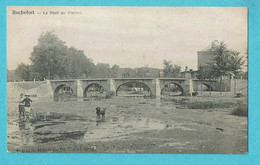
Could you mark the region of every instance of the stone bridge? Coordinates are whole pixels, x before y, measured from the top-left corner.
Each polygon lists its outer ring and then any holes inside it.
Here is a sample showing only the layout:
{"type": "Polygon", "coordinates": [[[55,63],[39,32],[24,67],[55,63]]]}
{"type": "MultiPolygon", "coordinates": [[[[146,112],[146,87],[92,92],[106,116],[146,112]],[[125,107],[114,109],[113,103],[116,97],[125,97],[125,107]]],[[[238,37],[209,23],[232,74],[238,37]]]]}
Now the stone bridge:
{"type": "Polygon", "coordinates": [[[220,89],[219,90],[220,83],[216,80],[205,80],[193,79],[192,81],[193,89],[194,91],[198,91],[200,85],[205,85],[207,88],[207,90],[215,91],[219,91],[220,89]]]}
{"type": "Polygon", "coordinates": [[[169,84],[174,84],[178,86],[181,90],[182,91],[182,95],[186,96],[191,95],[192,91],[197,91],[200,84],[202,84],[206,86],[210,89],[216,91],[218,91],[218,82],[215,80],[202,80],[182,78],[97,78],[95,79],[83,79],[61,80],[48,80],[47,84],[48,83],[49,83],[51,87],[53,95],[54,96],[60,88],[65,87],[70,87],[70,89],[75,96],[80,97],[85,97],[87,89],[92,85],[95,84],[103,87],[104,91],[108,92],[111,91],[116,93],[116,96],[119,88],[123,85],[127,83],[138,83],[142,84],[150,89],[151,95],[153,97],[160,97],[162,89],[168,85],[169,84]]]}

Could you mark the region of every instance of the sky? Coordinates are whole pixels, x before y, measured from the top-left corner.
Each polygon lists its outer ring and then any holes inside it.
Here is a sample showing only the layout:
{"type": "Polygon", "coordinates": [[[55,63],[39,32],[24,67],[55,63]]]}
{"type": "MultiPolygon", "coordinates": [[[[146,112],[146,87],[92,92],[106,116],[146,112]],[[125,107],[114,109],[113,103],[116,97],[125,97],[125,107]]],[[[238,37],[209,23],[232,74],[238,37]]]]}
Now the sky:
{"type": "Polygon", "coordinates": [[[213,8],[207,7],[34,7],[18,7],[10,6],[7,11],[7,69],[14,70],[22,62],[30,65],[29,59],[34,46],[37,45],[37,40],[43,32],[54,30],[55,34],[70,47],[71,46],[84,51],[85,55],[93,60],[94,63],[109,63],[111,66],[116,64],[123,68],[128,67],[133,68],[147,66],[157,68],[162,68],[164,59],[171,60],[173,63],[181,66],[183,71],[186,65],[191,69],[197,69],[197,51],[201,50],[210,45],[213,40],[224,41],[228,46],[228,48],[238,51],[244,56],[247,51],[247,8],[237,7],[217,7],[213,8]],[[34,14],[13,14],[13,11],[34,11],[34,14]],[[69,14],[69,12],[79,12],[76,14],[69,14]],[[59,14],[51,14],[51,12],[59,12],[59,14]],[[48,13],[44,16],[43,12],[48,13]]]}

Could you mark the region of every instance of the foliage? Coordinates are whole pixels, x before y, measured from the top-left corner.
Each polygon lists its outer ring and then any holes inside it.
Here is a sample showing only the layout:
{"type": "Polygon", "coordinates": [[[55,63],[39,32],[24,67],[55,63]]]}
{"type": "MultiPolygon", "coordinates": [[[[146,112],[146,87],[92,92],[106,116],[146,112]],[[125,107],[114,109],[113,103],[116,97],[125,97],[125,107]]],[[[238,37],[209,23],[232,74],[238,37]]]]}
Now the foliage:
{"type": "MultiPolygon", "coordinates": [[[[55,35],[53,31],[48,31],[41,34],[38,40],[38,44],[34,46],[30,57],[31,65],[20,64],[17,68],[16,74],[22,79],[26,80],[30,80],[37,79],[35,80],[54,79],[60,79],[93,78],[106,78],[111,77],[115,78],[124,77],[157,77],[160,69],[150,68],[148,66],[139,68],[121,68],[117,65],[113,65],[111,68],[108,63],[99,63],[95,65],[91,59],[87,58],[83,51],[84,50],[79,50],[73,47],[68,47],[59,37],[55,35]]],[[[173,69],[178,68],[176,65],[173,69]]]]}
{"type": "Polygon", "coordinates": [[[54,97],[54,101],[57,101],[55,102],[60,101],[64,102],[69,101],[75,101],[76,100],[76,96],[71,94],[72,93],[68,93],[64,92],[65,93],[55,93],[54,97]]]}
{"type": "Polygon", "coordinates": [[[218,108],[229,108],[233,106],[234,104],[232,102],[228,102],[224,103],[220,102],[204,101],[206,102],[191,102],[187,104],[188,108],[193,109],[203,109],[218,108]]]}
{"type": "Polygon", "coordinates": [[[67,57],[64,65],[66,66],[65,72],[64,74],[66,78],[87,78],[93,76],[95,71],[95,66],[91,59],[89,59],[85,56],[83,51],[81,50],[77,50],[76,48],[72,47],[71,47],[67,49],[67,53],[66,57],[67,57]]]}
{"type": "MultiPolygon", "coordinates": [[[[82,50],[79,50],[73,47],[67,47],[64,42],[55,35],[53,31],[48,31],[41,34],[38,40],[38,44],[33,48],[30,59],[33,63],[30,65],[26,65],[23,63],[19,64],[15,72],[17,76],[24,80],[42,80],[45,78],[51,79],[84,78],[88,78],[95,77],[93,78],[124,77],[155,77],[159,75],[159,70],[155,70],[154,68],[144,67],[132,69],[133,68],[121,68],[117,65],[114,65],[110,68],[109,64],[105,63],[98,63],[96,66],[91,59],[87,58],[82,50]]],[[[232,51],[227,49],[227,45],[222,42],[212,51],[213,61],[205,66],[200,66],[197,75],[197,79],[208,79],[217,78],[231,74],[242,77],[247,77],[247,73],[241,73],[242,68],[244,61],[237,51],[232,51]]],[[[163,73],[164,77],[181,77],[181,67],[172,63],[172,61],[163,60],[163,73]]]]}
{"type": "Polygon", "coordinates": [[[214,69],[212,66],[214,64],[210,63],[206,65],[199,66],[199,68],[196,74],[196,77],[201,80],[210,79],[214,79],[218,77],[216,75],[214,69]]]}
{"type": "Polygon", "coordinates": [[[84,55],[84,52],[73,47],[68,48],[62,40],[61,40],[52,32],[46,32],[42,34],[38,40],[38,45],[34,46],[33,51],[31,54],[30,60],[32,61],[32,71],[36,73],[39,79],[47,78],[51,79],[56,78],[60,79],[71,78],[82,78],[91,77],[95,70],[94,66],[95,66],[93,62],[84,55]]]}
{"type": "Polygon", "coordinates": [[[201,80],[207,79],[209,76],[209,72],[208,71],[209,67],[205,65],[201,65],[200,67],[199,65],[198,73],[197,71],[196,77],[201,80]]]}
{"type": "Polygon", "coordinates": [[[231,112],[231,115],[242,116],[247,117],[248,115],[248,109],[247,104],[245,104],[239,103],[237,107],[231,112]]]}
{"type": "Polygon", "coordinates": [[[20,63],[15,71],[15,74],[22,79],[26,81],[30,80],[31,77],[30,72],[30,66],[23,63],[21,63],[21,65],[20,63]]]}
{"type": "Polygon", "coordinates": [[[109,64],[103,63],[98,63],[96,66],[95,71],[96,75],[95,73],[95,77],[102,78],[106,77],[110,77],[110,68],[109,64]]]}
{"type": "MultiPolygon", "coordinates": [[[[211,63],[209,64],[208,65],[209,73],[211,76],[211,78],[220,78],[220,84],[222,84],[222,77],[225,76],[234,76],[238,75],[241,71],[245,61],[242,59],[244,58],[239,56],[239,52],[230,50],[228,49],[226,44],[223,43],[225,42],[221,42],[220,44],[216,46],[216,48],[212,50],[213,59],[211,63]]],[[[219,94],[222,94],[222,86],[220,86],[220,89],[221,93],[219,94]]]]}
{"type": "Polygon", "coordinates": [[[148,67],[140,67],[142,68],[137,68],[136,71],[136,76],[139,77],[149,77],[150,76],[150,72],[148,67]]]}
{"type": "Polygon", "coordinates": [[[244,62],[243,57],[239,56],[240,53],[236,51],[233,51],[228,49],[226,44],[223,43],[225,42],[221,42],[212,52],[213,56],[213,60],[211,64],[210,65],[212,69],[212,75],[213,75],[217,78],[228,75],[229,74],[236,75],[240,73],[244,64],[245,60],[244,62]]]}
{"type": "Polygon", "coordinates": [[[115,96],[115,92],[113,91],[108,91],[110,92],[106,92],[106,98],[109,99],[113,96],[115,96]]]}
{"type": "Polygon", "coordinates": [[[15,73],[15,70],[8,70],[7,68],[7,82],[14,81],[18,81],[22,79],[15,73]]]}
{"type": "Polygon", "coordinates": [[[228,71],[234,74],[235,75],[239,75],[237,74],[241,73],[242,68],[245,62],[246,61],[242,59],[244,58],[240,56],[239,57],[240,53],[236,51],[230,51],[228,57],[227,55],[228,71]]]}
{"type": "MultiPolygon", "coordinates": [[[[197,74],[197,78],[202,80],[205,79],[215,79],[220,78],[220,86],[222,82],[222,77],[230,75],[234,76],[238,76],[242,74],[242,68],[244,64],[245,61],[242,59],[244,58],[239,55],[239,52],[230,50],[228,49],[226,44],[223,43],[225,42],[222,42],[214,48],[211,53],[212,53],[213,59],[211,62],[206,65],[202,66],[199,67],[197,74]]],[[[221,94],[222,92],[222,87],[221,85],[220,88],[221,94]]]]}
{"type": "Polygon", "coordinates": [[[67,47],[64,42],[59,39],[53,32],[47,32],[42,34],[38,40],[38,45],[34,46],[33,51],[31,54],[30,60],[32,61],[32,67],[34,71],[38,73],[41,78],[48,76],[48,78],[53,77],[65,77],[64,73],[66,72],[66,53],[67,47]]]}
{"type": "Polygon", "coordinates": [[[181,69],[182,68],[178,65],[172,64],[172,63],[171,61],[163,60],[163,64],[164,66],[163,71],[164,77],[180,77],[181,69]]]}
{"type": "Polygon", "coordinates": [[[239,79],[243,78],[244,79],[248,79],[248,72],[246,72],[248,71],[244,72],[243,71],[239,73],[234,77],[237,79],[239,79]]]}
{"type": "Polygon", "coordinates": [[[120,77],[119,70],[119,65],[113,65],[111,69],[111,74],[110,72],[111,76],[112,77],[116,78],[120,77]]]}

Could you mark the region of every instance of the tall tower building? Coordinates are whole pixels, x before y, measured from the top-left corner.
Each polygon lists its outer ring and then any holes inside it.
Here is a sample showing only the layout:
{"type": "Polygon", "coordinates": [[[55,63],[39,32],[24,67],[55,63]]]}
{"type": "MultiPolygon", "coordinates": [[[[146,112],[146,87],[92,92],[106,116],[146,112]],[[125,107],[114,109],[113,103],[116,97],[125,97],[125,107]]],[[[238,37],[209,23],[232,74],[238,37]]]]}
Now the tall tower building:
{"type": "Polygon", "coordinates": [[[207,64],[213,59],[213,53],[215,50],[217,46],[218,44],[219,46],[219,42],[216,40],[214,40],[211,45],[199,51],[197,51],[198,59],[198,70],[199,68],[199,67],[207,64]]]}

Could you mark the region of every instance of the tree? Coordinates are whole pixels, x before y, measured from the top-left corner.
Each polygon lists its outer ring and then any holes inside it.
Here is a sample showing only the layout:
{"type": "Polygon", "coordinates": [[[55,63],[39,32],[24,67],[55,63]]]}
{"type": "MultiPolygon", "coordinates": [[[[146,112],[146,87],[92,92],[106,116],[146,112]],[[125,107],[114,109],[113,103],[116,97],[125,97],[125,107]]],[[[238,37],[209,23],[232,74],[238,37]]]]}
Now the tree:
{"type": "Polygon", "coordinates": [[[15,72],[15,70],[8,70],[7,68],[7,82],[15,81],[19,81],[19,78],[21,81],[21,79],[15,72]]]}
{"type": "MultiPolygon", "coordinates": [[[[222,83],[222,78],[223,76],[227,76],[230,74],[236,75],[240,73],[244,64],[245,61],[242,59],[244,58],[239,56],[239,52],[227,49],[227,45],[222,42],[220,44],[215,47],[217,48],[212,51],[213,59],[211,65],[210,63],[211,69],[210,67],[211,73],[211,75],[215,77],[216,78],[220,78],[220,84],[223,84],[222,83]]],[[[222,92],[222,85],[220,86],[221,94],[222,92]]]]}
{"type": "Polygon", "coordinates": [[[30,73],[30,69],[29,65],[27,65],[23,63],[19,64],[15,71],[16,76],[17,75],[22,79],[26,81],[30,80],[31,76],[30,73]]]}
{"type": "Polygon", "coordinates": [[[64,65],[65,67],[66,65],[66,73],[63,74],[66,75],[67,78],[86,78],[94,76],[95,66],[91,59],[89,59],[85,56],[83,51],[81,50],[77,50],[77,49],[73,47],[69,47],[71,48],[68,48],[66,56],[66,61],[64,65]]]}
{"type": "Polygon", "coordinates": [[[174,64],[172,71],[173,73],[173,77],[180,77],[181,75],[181,66],[174,64]]]}
{"type": "Polygon", "coordinates": [[[173,66],[171,62],[172,61],[167,61],[166,59],[164,60],[163,61],[163,66],[164,64],[163,71],[164,77],[171,77],[172,70],[173,66]]]}
{"type": "Polygon", "coordinates": [[[206,79],[206,65],[202,65],[200,66],[199,67],[199,68],[197,72],[196,76],[199,80],[203,80],[206,79]]]}
{"type": "Polygon", "coordinates": [[[41,78],[48,77],[49,79],[51,78],[60,77],[64,77],[64,73],[66,73],[66,53],[67,47],[63,41],[61,41],[52,31],[50,32],[46,32],[41,34],[40,38],[38,39],[38,43],[35,47],[34,45],[33,51],[31,54],[30,60],[32,61],[32,66],[34,71],[38,73],[41,78]]]}
{"type": "Polygon", "coordinates": [[[63,41],[56,36],[53,31],[47,32],[41,34],[40,38],[38,40],[38,45],[34,46],[33,51],[30,58],[32,62],[32,71],[41,79],[46,78],[50,79],[57,78],[55,79],[77,78],[85,78],[94,76],[95,72],[95,66],[91,59],[87,58],[84,53],[83,50],[79,50],[73,47],[68,48],[63,41]]]}
{"type": "Polygon", "coordinates": [[[112,75],[110,75],[110,71],[109,64],[103,63],[98,63],[96,66],[96,67],[95,71],[96,69],[95,75],[96,77],[101,78],[108,78],[112,75]]]}
{"type": "Polygon", "coordinates": [[[239,52],[235,51],[230,51],[228,56],[227,59],[227,63],[229,64],[227,64],[229,68],[228,67],[228,71],[236,76],[240,74],[242,70],[243,64],[244,66],[245,61],[244,61],[242,56],[238,56],[241,54],[239,52]]]}
{"type": "Polygon", "coordinates": [[[119,65],[113,65],[111,69],[110,68],[111,73],[111,77],[112,77],[116,78],[120,76],[119,69],[119,65]]]}
{"type": "Polygon", "coordinates": [[[175,65],[173,65],[171,61],[163,60],[163,65],[164,65],[163,69],[164,77],[180,77],[181,69],[182,68],[178,65],[173,64],[175,65]]]}
{"type": "Polygon", "coordinates": [[[136,75],[136,77],[150,77],[151,74],[149,69],[147,65],[146,67],[142,67],[138,68],[135,69],[136,75]]]}
{"type": "MultiPolygon", "coordinates": [[[[214,73],[212,69],[214,68],[210,67],[213,65],[209,64],[206,64],[208,65],[199,66],[199,68],[197,72],[196,76],[199,80],[203,80],[207,79],[212,80],[210,79],[214,78],[214,73]]],[[[211,84],[210,85],[210,96],[211,94],[211,84]]],[[[202,83],[201,85],[201,94],[202,92],[202,83]]],[[[211,81],[209,82],[211,83],[211,81]]]]}
{"type": "Polygon", "coordinates": [[[216,47],[217,48],[213,51],[212,52],[213,56],[213,60],[211,64],[214,70],[213,71],[215,72],[215,76],[220,77],[225,76],[231,73],[235,75],[239,74],[241,71],[245,61],[244,62],[243,57],[239,56],[240,53],[236,51],[230,50],[227,49],[227,45],[222,42],[216,47]]]}

